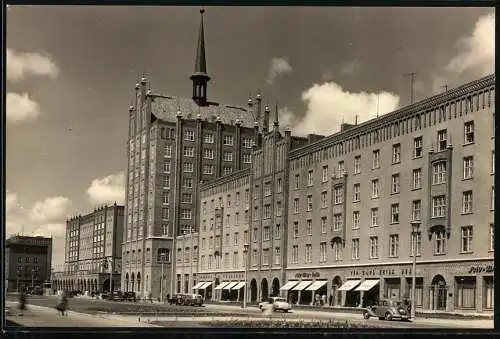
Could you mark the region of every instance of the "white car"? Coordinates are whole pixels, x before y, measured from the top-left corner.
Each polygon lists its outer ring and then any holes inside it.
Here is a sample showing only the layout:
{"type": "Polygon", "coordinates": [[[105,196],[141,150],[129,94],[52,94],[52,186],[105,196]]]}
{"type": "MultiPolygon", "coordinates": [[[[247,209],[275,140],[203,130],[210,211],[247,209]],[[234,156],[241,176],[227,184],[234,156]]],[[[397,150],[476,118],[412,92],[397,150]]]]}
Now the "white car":
{"type": "Polygon", "coordinates": [[[273,311],[277,311],[279,310],[285,312],[287,312],[291,310],[291,304],[288,303],[284,298],[280,297],[271,297],[266,301],[262,302],[259,304],[259,308],[263,313],[266,309],[270,308],[273,311]]]}

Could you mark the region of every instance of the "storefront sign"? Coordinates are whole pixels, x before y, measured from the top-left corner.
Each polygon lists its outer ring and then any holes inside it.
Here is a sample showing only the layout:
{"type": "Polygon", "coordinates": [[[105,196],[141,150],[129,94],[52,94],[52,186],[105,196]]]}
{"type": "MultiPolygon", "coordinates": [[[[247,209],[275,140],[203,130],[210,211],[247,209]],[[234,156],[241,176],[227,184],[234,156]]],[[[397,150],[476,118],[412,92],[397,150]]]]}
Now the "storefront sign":
{"type": "Polygon", "coordinates": [[[297,273],[295,274],[295,278],[318,278],[320,277],[320,273],[318,272],[307,272],[303,273],[297,273]]]}
{"type": "Polygon", "coordinates": [[[393,268],[388,268],[386,269],[362,269],[352,270],[350,273],[351,276],[404,276],[411,275],[412,273],[412,269],[410,268],[401,268],[397,269],[393,268]]]}
{"type": "Polygon", "coordinates": [[[470,267],[468,272],[469,274],[486,273],[493,273],[494,271],[494,265],[487,265],[481,266],[477,265],[479,266],[472,266],[470,267]]]}

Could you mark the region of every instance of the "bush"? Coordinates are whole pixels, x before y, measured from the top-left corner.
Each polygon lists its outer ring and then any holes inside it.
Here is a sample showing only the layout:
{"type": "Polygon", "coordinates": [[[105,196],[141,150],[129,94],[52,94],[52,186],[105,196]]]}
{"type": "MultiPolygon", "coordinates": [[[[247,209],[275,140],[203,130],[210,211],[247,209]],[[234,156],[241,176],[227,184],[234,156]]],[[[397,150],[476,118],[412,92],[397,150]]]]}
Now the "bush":
{"type": "Polygon", "coordinates": [[[363,324],[351,323],[347,321],[335,321],[331,320],[326,322],[316,321],[296,321],[274,320],[267,320],[263,319],[258,321],[243,321],[239,320],[235,321],[219,321],[207,322],[206,324],[211,327],[219,327],[226,328],[224,327],[249,328],[340,328],[344,329],[355,328],[372,328],[377,326],[363,324]]]}

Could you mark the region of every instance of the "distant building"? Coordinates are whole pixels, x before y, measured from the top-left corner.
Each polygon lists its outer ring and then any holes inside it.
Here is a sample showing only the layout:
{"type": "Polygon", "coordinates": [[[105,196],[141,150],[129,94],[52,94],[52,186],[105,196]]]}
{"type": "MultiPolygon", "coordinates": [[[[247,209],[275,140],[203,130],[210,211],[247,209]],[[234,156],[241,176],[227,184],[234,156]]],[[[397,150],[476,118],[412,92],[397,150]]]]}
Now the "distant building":
{"type": "Polygon", "coordinates": [[[50,281],[52,256],[52,238],[40,237],[21,236],[17,235],[6,240],[5,257],[5,276],[7,283],[7,291],[19,291],[24,290],[28,287],[33,287],[37,286],[42,287],[43,283],[50,281]]]}
{"type": "Polygon", "coordinates": [[[58,272],[53,279],[54,288],[68,290],[95,292],[109,291],[111,272],[113,281],[112,285],[114,290],[120,289],[121,263],[121,242],[123,238],[124,212],[124,206],[115,205],[104,206],[97,208],[91,213],[82,216],[80,215],[67,220],[66,225],[65,257],[64,272],[58,272]]]}

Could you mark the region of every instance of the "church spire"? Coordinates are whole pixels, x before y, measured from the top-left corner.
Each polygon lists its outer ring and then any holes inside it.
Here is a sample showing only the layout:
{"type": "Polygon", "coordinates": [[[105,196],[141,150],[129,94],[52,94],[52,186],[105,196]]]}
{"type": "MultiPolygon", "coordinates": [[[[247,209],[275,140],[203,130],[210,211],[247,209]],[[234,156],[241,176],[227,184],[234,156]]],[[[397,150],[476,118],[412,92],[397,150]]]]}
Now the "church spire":
{"type": "Polygon", "coordinates": [[[203,106],[207,105],[207,83],[209,82],[210,78],[207,73],[205,47],[204,29],[203,16],[205,11],[202,7],[200,10],[201,18],[199,33],[194,71],[190,78],[193,82],[193,93],[192,97],[194,101],[196,101],[198,105],[203,106]]]}

